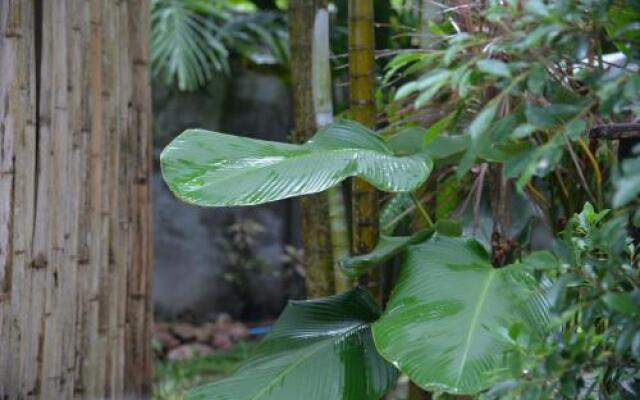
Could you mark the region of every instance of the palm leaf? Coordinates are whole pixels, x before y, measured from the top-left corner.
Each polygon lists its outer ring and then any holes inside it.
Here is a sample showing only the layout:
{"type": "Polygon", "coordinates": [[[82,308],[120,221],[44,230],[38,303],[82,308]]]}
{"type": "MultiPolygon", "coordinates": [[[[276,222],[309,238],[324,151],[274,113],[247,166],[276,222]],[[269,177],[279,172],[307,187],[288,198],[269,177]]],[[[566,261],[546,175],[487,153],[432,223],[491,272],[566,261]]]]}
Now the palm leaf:
{"type": "Polygon", "coordinates": [[[366,290],[357,288],[348,292],[322,299],[290,303],[272,331],[258,348],[257,353],[231,377],[196,389],[189,393],[187,398],[193,400],[270,400],[327,400],[331,399],[354,400],[377,400],[394,384],[398,374],[393,366],[382,359],[375,350],[371,335],[370,324],[379,317],[379,310],[373,299],[366,290]]]}
{"type": "Polygon", "coordinates": [[[153,72],[157,75],[162,74],[169,85],[176,80],[180,89],[194,89],[205,84],[212,76],[214,71],[228,71],[227,57],[228,53],[224,43],[224,38],[220,33],[219,25],[228,17],[219,7],[215,7],[206,0],[187,0],[183,1],[167,0],[155,0],[152,4],[151,23],[152,27],[151,54],[153,72]]]}

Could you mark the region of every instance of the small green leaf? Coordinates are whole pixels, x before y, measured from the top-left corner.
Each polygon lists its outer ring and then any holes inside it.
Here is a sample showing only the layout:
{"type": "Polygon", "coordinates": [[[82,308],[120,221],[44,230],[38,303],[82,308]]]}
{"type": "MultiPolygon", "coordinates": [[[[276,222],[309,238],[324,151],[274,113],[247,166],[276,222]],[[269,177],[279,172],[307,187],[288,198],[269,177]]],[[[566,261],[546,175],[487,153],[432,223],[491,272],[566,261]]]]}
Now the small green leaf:
{"type": "Polygon", "coordinates": [[[457,113],[454,112],[439,120],[430,127],[426,132],[423,139],[423,144],[427,145],[433,141],[437,137],[446,129],[454,118],[457,113]]]}
{"type": "Polygon", "coordinates": [[[485,73],[496,76],[509,78],[511,77],[511,73],[506,63],[502,61],[494,59],[487,59],[478,61],[477,65],[479,70],[485,73]]]}
{"type": "Polygon", "coordinates": [[[394,100],[400,100],[407,97],[418,90],[418,83],[415,81],[411,82],[409,82],[401,86],[396,93],[394,100]]]}
{"type": "Polygon", "coordinates": [[[527,78],[527,87],[533,94],[538,95],[542,95],[544,88],[548,78],[548,74],[543,66],[539,64],[534,64],[527,78]]]}
{"type": "Polygon", "coordinates": [[[564,133],[570,140],[575,140],[583,134],[585,133],[587,126],[586,122],[581,119],[574,119],[569,122],[565,127],[564,133]]]}
{"type": "Polygon", "coordinates": [[[528,137],[532,133],[536,131],[537,129],[534,125],[528,124],[521,124],[515,129],[511,135],[511,138],[516,139],[520,139],[528,137]]]}
{"type": "Polygon", "coordinates": [[[615,350],[618,355],[624,355],[628,354],[628,350],[632,342],[638,328],[634,323],[625,327],[619,335],[616,341],[615,350]]]}
{"type": "Polygon", "coordinates": [[[365,289],[357,288],[350,291],[322,299],[289,303],[271,332],[258,347],[256,354],[232,376],[192,390],[186,397],[190,400],[326,400],[333,399],[356,400],[378,400],[394,383],[398,374],[393,366],[382,359],[376,351],[372,339],[370,324],[379,317],[379,309],[371,295],[365,289]]]}
{"type": "Polygon", "coordinates": [[[403,156],[417,154],[423,146],[423,138],[427,131],[424,127],[418,126],[408,126],[389,137],[387,144],[394,154],[403,156]]]}
{"type": "Polygon", "coordinates": [[[535,251],[530,254],[522,260],[520,265],[524,268],[530,271],[543,270],[556,270],[560,267],[560,263],[558,259],[548,251],[535,251]]]}
{"type": "Polygon", "coordinates": [[[464,135],[457,135],[455,136],[438,136],[425,147],[425,153],[431,158],[435,160],[440,160],[449,158],[464,152],[469,148],[470,140],[468,136],[464,135]]]}
{"type": "Polygon", "coordinates": [[[631,343],[631,354],[638,360],[640,360],[640,328],[636,333],[631,343]]]}
{"type": "Polygon", "coordinates": [[[414,108],[418,109],[428,103],[439,91],[446,82],[439,82],[430,87],[419,95],[416,99],[414,103],[414,108]]]}
{"type": "Polygon", "coordinates": [[[436,223],[436,232],[445,236],[457,237],[462,235],[463,229],[462,223],[460,221],[448,219],[439,219],[436,223]]]}
{"type": "Polygon", "coordinates": [[[409,214],[402,217],[410,207],[414,205],[412,194],[405,192],[393,195],[384,205],[380,211],[380,228],[382,235],[391,236],[396,226],[404,219],[413,215],[409,214]]]}
{"type": "Polygon", "coordinates": [[[618,208],[623,206],[627,204],[637,197],[640,193],[640,174],[635,174],[637,175],[626,176],[620,179],[616,183],[616,191],[614,195],[612,203],[614,207],[618,208]]]}
{"type": "Polygon", "coordinates": [[[640,305],[633,301],[632,294],[630,293],[617,293],[611,292],[603,296],[603,300],[608,307],[620,313],[630,316],[635,316],[640,314],[640,305]]]}
{"type": "Polygon", "coordinates": [[[497,102],[491,102],[476,116],[469,126],[468,131],[473,141],[478,142],[481,136],[488,130],[496,115],[497,109],[497,102]]]}
{"type": "Polygon", "coordinates": [[[427,74],[421,78],[417,81],[417,86],[419,90],[425,90],[433,86],[445,84],[451,75],[451,71],[444,69],[439,69],[431,72],[427,74]]]}

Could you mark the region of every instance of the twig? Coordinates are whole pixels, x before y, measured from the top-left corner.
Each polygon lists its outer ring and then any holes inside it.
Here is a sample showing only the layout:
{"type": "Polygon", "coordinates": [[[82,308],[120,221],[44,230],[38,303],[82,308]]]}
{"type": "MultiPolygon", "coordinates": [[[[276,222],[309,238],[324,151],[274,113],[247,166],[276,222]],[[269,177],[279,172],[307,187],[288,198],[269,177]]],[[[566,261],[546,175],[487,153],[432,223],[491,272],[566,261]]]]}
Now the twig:
{"type": "Polygon", "coordinates": [[[612,124],[597,126],[593,128],[589,131],[589,137],[592,139],[617,140],[631,139],[635,138],[640,139],[640,123],[619,123],[615,124],[612,124]]]}

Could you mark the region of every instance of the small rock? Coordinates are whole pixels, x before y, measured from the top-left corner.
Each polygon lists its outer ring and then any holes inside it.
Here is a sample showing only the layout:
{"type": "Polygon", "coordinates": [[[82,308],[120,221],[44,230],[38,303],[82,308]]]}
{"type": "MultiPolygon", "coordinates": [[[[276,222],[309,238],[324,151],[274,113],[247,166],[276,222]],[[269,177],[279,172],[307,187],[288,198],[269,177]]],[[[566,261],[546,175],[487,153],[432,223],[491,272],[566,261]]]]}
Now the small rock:
{"type": "Polygon", "coordinates": [[[154,333],[153,338],[161,344],[162,348],[165,352],[174,349],[180,345],[180,341],[173,335],[167,331],[160,331],[154,333]]]}
{"type": "Polygon", "coordinates": [[[167,359],[171,361],[181,361],[190,359],[197,356],[204,356],[212,353],[213,349],[209,346],[203,344],[197,343],[193,343],[191,344],[187,344],[181,345],[177,347],[170,351],[167,355],[167,359]]]}
{"type": "Polygon", "coordinates": [[[198,342],[203,343],[207,343],[212,340],[212,339],[214,335],[214,324],[212,323],[206,323],[200,327],[197,328],[195,333],[196,335],[195,340],[198,342]]]}
{"type": "Polygon", "coordinates": [[[230,336],[225,334],[217,334],[213,339],[212,344],[214,348],[218,349],[227,350],[231,348],[233,344],[233,341],[232,341],[230,336]]]}
{"type": "Polygon", "coordinates": [[[169,325],[167,322],[157,321],[153,323],[153,331],[157,333],[158,332],[166,332],[168,333],[170,329],[169,330],[169,325]]]}
{"type": "Polygon", "coordinates": [[[197,336],[198,332],[198,328],[192,325],[184,323],[180,323],[172,326],[171,329],[176,336],[183,341],[193,341],[197,336]]]}
{"type": "Polygon", "coordinates": [[[249,337],[249,332],[245,325],[241,323],[235,323],[229,328],[228,332],[231,337],[234,341],[238,341],[246,339],[249,337]]]}

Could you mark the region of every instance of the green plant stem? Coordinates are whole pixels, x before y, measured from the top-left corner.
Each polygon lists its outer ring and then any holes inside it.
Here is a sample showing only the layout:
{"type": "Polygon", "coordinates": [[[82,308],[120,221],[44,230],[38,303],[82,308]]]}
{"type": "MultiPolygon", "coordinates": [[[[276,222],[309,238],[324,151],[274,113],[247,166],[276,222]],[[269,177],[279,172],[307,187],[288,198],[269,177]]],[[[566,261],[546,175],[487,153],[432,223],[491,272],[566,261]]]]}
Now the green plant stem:
{"type": "Polygon", "coordinates": [[[342,192],[342,187],[339,185],[328,190],[331,238],[333,258],[334,260],[334,281],[336,293],[339,293],[347,290],[353,286],[353,280],[346,276],[341,270],[338,264],[339,260],[349,256],[350,251],[350,247],[348,229],[344,196],[342,192]]]}
{"type": "Polygon", "coordinates": [[[421,215],[424,219],[427,224],[427,228],[430,228],[434,226],[434,222],[433,221],[426,210],[423,206],[418,198],[415,194],[415,193],[411,192],[411,196],[413,201],[421,215]]]}

